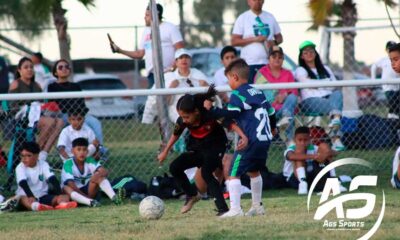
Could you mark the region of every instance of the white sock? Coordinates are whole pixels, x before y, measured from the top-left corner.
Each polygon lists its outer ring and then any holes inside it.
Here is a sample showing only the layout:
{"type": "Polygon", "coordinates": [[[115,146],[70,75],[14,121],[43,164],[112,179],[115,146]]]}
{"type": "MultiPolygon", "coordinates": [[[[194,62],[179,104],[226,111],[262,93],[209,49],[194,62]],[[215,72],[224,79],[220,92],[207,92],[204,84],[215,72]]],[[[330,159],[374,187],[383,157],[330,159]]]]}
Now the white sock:
{"type": "Polygon", "coordinates": [[[77,192],[73,191],[70,196],[72,200],[73,200],[81,204],[85,205],[90,206],[91,204],[92,199],[86,197],[77,192]]]}
{"type": "Polygon", "coordinates": [[[39,156],[38,157],[39,161],[46,161],[47,159],[48,153],[45,151],[40,151],[39,156]]]}
{"type": "Polygon", "coordinates": [[[229,193],[229,181],[231,180],[225,180],[226,191],[227,190],[229,193]]]}
{"type": "Polygon", "coordinates": [[[336,177],[336,173],[335,169],[331,169],[330,172],[330,176],[332,177],[336,177]]]}
{"type": "Polygon", "coordinates": [[[241,192],[241,184],[240,179],[233,179],[229,181],[229,186],[230,202],[230,206],[232,210],[240,210],[241,208],[240,204],[241,192]]]}
{"type": "Polygon", "coordinates": [[[252,198],[252,202],[253,206],[260,206],[261,202],[262,194],[262,189],[263,181],[261,175],[258,176],[254,178],[250,178],[250,182],[252,198]]]}
{"type": "Polygon", "coordinates": [[[113,199],[116,194],[115,193],[115,192],[112,187],[109,181],[107,180],[109,179],[104,179],[100,184],[99,186],[102,191],[111,199],[113,199]]]}
{"type": "Polygon", "coordinates": [[[31,205],[32,212],[33,211],[38,211],[38,210],[40,203],[38,202],[33,202],[31,205]]]}
{"type": "Polygon", "coordinates": [[[304,167],[300,167],[296,169],[297,176],[299,181],[306,181],[306,176],[305,169],[304,167]]]}

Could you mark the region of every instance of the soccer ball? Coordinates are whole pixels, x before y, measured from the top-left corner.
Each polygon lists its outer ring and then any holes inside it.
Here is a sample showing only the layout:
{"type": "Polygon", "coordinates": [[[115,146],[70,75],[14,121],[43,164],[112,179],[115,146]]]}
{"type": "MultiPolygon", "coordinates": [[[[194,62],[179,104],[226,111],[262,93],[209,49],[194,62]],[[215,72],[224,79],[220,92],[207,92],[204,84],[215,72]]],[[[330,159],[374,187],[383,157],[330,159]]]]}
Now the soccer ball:
{"type": "Polygon", "coordinates": [[[164,209],[165,210],[163,201],[159,198],[155,196],[148,196],[141,201],[139,207],[139,212],[142,217],[146,219],[157,219],[161,218],[164,213],[164,209]]]}

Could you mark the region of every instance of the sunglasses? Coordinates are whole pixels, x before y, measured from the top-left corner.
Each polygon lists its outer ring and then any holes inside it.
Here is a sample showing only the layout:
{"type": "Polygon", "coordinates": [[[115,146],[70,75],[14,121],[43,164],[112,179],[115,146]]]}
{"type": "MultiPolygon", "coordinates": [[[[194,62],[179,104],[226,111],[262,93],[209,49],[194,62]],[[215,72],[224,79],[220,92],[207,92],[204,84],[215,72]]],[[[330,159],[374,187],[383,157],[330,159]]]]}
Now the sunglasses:
{"type": "Polygon", "coordinates": [[[190,79],[186,79],[186,83],[191,87],[195,87],[194,86],[191,80],[190,79]]]}
{"type": "Polygon", "coordinates": [[[68,65],[58,65],[57,68],[59,70],[64,70],[62,69],[70,70],[70,66],[68,65]]]}

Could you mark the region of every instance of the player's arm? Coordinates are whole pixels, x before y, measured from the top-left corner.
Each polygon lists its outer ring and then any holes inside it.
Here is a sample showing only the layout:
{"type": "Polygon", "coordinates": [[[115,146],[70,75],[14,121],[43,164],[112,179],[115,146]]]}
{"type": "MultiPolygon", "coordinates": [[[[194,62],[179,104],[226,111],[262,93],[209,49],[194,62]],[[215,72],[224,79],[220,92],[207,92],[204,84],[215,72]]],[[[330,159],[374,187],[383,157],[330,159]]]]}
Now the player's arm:
{"type": "Polygon", "coordinates": [[[169,152],[173,146],[179,138],[183,132],[186,127],[183,123],[182,119],[179,117],[175,125],[174,131],[169,140],[166,146],[158,156],[157,158],[160,163],[162,163],[166,158],[169,152]]]}
{"type": "Polygon", "coordinates": [[[28,198],[35,198],[34,194],[33,193],[30,188],[26,179],[22,179],[24,180],[19,181],[18,185],[22,188],[28,198]]]}
{"type": "Polygon", "coordinates": [[[289,151],[286,155],[286,159],[290,161],[305,161],[309,159],[316,160],[318,157],[318,153],[316,154],[305,154],[304,152],[300,152],[295,150],[296,151],[289,151]]]}
{"type": "Polygon", "coordinates": [[[70,188],[71,190],[72,188],[72,191],[78,192],[80,194],[84,196],[88,196],[84,193],[78,188],[73,180],[70,179],[66,181],[66,185],[64,182],[64,185],[70,188]]]}
{"type": "Polygon", "coordinates": [[[65,148],[65,146],[58,146],[57,149],[59,153],[64,159],[68,159],[69,157],[69,156],[66,151],[65,148]]]}
{"type": "Polygon", "coordinates": [[[242,150],[246,148],[248,144],[248,139],[247,137],[242,130],[236,123],[232,123],[230,127],[230,129],[237,133],[239,135],[240,139],[238,142],[237,147],[236,145],[236,150],[242,150]]]}

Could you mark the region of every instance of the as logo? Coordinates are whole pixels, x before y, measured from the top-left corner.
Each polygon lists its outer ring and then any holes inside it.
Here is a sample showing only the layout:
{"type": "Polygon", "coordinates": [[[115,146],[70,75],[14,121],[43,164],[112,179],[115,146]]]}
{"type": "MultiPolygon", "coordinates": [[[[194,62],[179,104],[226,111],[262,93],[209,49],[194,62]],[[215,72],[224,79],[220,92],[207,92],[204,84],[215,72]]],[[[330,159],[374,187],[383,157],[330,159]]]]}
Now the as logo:
{"type": "MultiPolygon", "coordinates": [[[[363,228],[365,222],[360,220],[369,216],[373,211],[375,207],[376,198],[375,194],[354,192],[356,190],[361,186],[376,187],[378,176],[363,175],[355,177],[351,182],[348,193],[341,193],[339,180],[336,178],[328,178],[325,184],[319,203],[319,205],[314,215],[314,220],[322,220],[328,213],[333,212],[335,213],[338,220],[334,221],[325,220],[322,227],[332,230],[339,230],[348,229],[350,230],[363,228]],[[344,204],[348,202],[361,202],[366,204],[362,207],[356,208],[344,208],[344,204]],[[331,193],[332,193],[331,200],[328,200],[331,193]]],[[[319,180],[332,169],[344,165],[355,164],[371,168],[371,164],[365,160],[354,158],[346,158],[333,162],[324,168],[315,178],[308,194],[307,207],[310,212],[310,200],[314,189],[319,180]]],[[[363,236],[358,239],[368,239],[377,231],[383,219],[385,207],[385,198],[384,191],[382,191],[383,200],[380,214],[373,227],[363,236]]]]}

